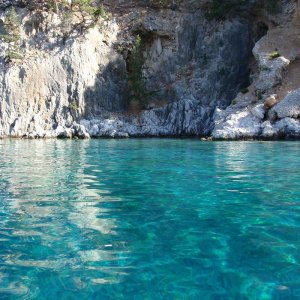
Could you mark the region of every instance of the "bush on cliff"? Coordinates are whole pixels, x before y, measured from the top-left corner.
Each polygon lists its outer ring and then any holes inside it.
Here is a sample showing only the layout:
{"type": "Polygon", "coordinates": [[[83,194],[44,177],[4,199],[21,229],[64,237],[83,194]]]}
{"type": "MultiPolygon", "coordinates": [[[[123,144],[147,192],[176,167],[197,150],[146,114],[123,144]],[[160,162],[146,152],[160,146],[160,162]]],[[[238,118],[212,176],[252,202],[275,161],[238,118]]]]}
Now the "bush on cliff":
{"type": "Polygon", "coordinates": [[[20,34],[20,30],[21,22],[18,16],[14,7],[12,7],[8,12],[5,17],[4,24],[4,28],[6,32],[6,34],[1,35],[0,38],[9,44],[6,54],[6,58],[10,61],[10,60],[21,59],[23,58],[23,56],[20,52],[20,43],[21,39],[20,34]]]}
{"type": "Polygon", "coordinates": [[[132,102],[138,102],[141,108],[145,108],[147,105],[150,98],[159,92],[154,90],[150,91],[146,89],[146,84],[145,79],[143,73],[143,67],[145,62],[144,53],[145,48],[142,37],[137,34],[135,43],[132,50],[128,57],[127,62],[127,75],[130,92],[128,99],[127,98],[128,106],[132,102]]]}
{"type": "Polygon", "coordinates": [[[222,19],[230,15],[235,15],[239,13],[242,9],[251,4],[253,8],[265,9],[271,13],[275,13],[279,12],[280,5],[279,0],[265,0],[257,1],[256,3],[250,0],[211,0],[211,2],[207,5],[205,14],[208,19],[222,19]]]}

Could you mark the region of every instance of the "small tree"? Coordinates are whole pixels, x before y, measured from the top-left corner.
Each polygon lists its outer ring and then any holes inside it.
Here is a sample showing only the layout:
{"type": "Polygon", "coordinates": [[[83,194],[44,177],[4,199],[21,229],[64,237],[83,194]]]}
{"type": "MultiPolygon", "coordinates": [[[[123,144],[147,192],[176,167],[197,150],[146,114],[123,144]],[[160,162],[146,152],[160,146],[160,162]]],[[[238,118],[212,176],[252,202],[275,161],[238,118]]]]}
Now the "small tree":
{"type": "Polygon", "coordinates": [[[6,55],[9,60],[14,59],[20,59],[23,57],[20,53],[20,30],[21,22],[18,16],[14,7],[12,7],[7,14],[5,18],[4,25],[5,30],[7,34],[1,36],[2,39],[9,44],[8,50],[6,55]]]}
{"type": "Polygon", "coordinates": [[[143,51],[142,40],[139,34],[136,38],[136,40],[127,62],[128,79],[130,90],[130,96],[128,100],[128,102],[134,101],[138,101],[141,105],[142,103],[145,89],[145,85],[142,70],[144,62],[143,51]]]}
{"type": "Polygon", "coordinates": [[[96,21],[94,20],[98,18],[97,17],[95,14],[97,7],[94,6],[92,0],[75,0],[73,1],[72,2],[72,8],[77,8],[81,15],[83,24],[84,23],[86,23],[88,19],[92,19],[92,21],[96,21]]]}
{"type": "Polygon", "coordinates": [[[9,11],[5,18],[4,27],[8,35],[20,36],[20,27],[21,23],[19,18],[14,7],[12,7],[9,11]]]}

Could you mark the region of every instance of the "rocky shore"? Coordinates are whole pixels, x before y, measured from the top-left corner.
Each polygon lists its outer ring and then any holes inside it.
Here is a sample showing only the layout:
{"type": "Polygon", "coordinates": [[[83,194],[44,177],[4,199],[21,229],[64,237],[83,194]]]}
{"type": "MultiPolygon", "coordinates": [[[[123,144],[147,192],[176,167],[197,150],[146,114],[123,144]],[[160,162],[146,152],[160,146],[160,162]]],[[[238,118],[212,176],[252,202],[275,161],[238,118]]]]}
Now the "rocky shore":
{"type": "Polygon", "coordinates": [[[252,83],[244,93],[239,93],[231,105],[224,110],[216,109],[214,116],[215,127],[211,135],[215,138],[235,139],[244,138],[283,138],[285,137],[296,138],[300,136],[300,85],[299,77],[300,73],[300,38],[300,29],[298,15],[295,13],[294,17],[289,21],[279,25],[269,30],[267,34],[260,40],[256,44],[253,50],[254,56],[258,65],[258,70],[254,75],[252,83]]]}
{"type": "Polygon", "coordinates": [[[232,15],[221,20],[207,18],[205,8],[208,1],[189,1],[183,5],[160,7],[151,4],[145,5],[143,1],[131,1],[121,4],[117,1],[103,2],[106,14],[92,26],[80,27],[80,16],[75,13],[71,15],[49,11],[31,9],[17,1],[1,1],[0,8],[0,137],[49,138],[55,137],[64,138],[163,136],[210,136],[214,139],[281,138],[300,138],[300,19],[297,12],[296,1],[281,1],[280,11],[271,13],[263,9],[255,10],[256,1],[244,9],[250,16],[243,14],[232,15]],[[131,68],[133,49],[139,37],[143,45],[143,62],[141,73],[147,90],[154,93],[143,105],[134,101],[127,103],[131,96],[132,84],[128,78],[131,68]],[[5,24],[13,6],[20,21],[18,41],[8,39],[5,24]],[[18,57],[11,55],[12,49],[18,48],[18,57]]]}

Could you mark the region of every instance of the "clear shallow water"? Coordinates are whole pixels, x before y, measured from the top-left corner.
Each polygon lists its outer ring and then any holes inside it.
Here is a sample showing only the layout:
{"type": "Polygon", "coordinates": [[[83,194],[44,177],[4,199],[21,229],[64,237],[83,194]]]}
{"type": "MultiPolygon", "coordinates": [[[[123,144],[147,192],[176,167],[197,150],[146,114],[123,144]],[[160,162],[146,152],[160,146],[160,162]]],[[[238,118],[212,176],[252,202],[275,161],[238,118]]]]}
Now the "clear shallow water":
{"type": "Polygon", "coordinates": [[[223,299],[249,299],[253,300],[274,299],[300,299],[300,142],[226,142],[204,143],[194,140],[148,140],[38,141],[8,140],[0,141],[0,299],[223,299]]]}

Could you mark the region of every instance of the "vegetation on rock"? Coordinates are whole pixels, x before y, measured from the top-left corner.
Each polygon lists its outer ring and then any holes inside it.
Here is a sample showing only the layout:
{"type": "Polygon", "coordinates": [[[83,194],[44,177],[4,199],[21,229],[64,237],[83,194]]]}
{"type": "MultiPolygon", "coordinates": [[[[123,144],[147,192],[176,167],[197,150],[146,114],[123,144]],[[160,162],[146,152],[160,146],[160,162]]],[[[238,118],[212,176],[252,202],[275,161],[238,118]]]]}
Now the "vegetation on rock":
{"type": "Polygon", "coordinates": [[[20,29],[21,23],[19,18],[14,7],[12,7],[8,12],[5,18],[4,24],[4,28],[6,32],[6,34],[0,36],[1,40],[2,39],[9,44],[8,50],[7,51],[6,56],[8,60],[22,59],[23,55],[21,54],[20,45],[20,29]]]}
{"type": "MultiPolygon", "coordinates": [[[[206,17],[209,19],[222,19],[231,14],[236,14],[240,12],[246,5],[251,4],[251,0],[213,0],[207,5],[206,10],[206,17]]],[[[258,2],[255,6],[257,9],[258,7],[267,9],[270,13],[277,13],[279,10],[280,5],[279,4],[279,0],[263,0],[265,1],[258,2]]]]}
{"type": "Polygon", "coordinates": [[[274,59],[279,57],[282,55],[277,51],[276,50],[274,51],[270,54],[269,59],[274,59]]]}
{"type": "Polygon", "coordinates": [[[145,85],[145,79],[143,73],[143,66],[145,61],[143,51],[144,53],[144,45],[141,36],[137,34],[135,43],[131,52],[128,57],[127,62],[127,73],[130,90],[130,94],[128,98],[128,103],[135,101],[139,103],[141,107],[145,107],[148,102],[149,98],[156,92],[154,91],[147,91],[145,85]]]}
{"type": "Polygon", "coordinates": [[[96,1],[90,0],[74,0],[70,1],[62,0],[52,0],[48,1],[44,0],[25,0],[24,3],[27,7],[33,10],[40,10],[53,11],[57,13],[66,13],[71,12],[80,14],[83,22],[87,22],[91,20],[96,22],[100,16],[102,18],[106,20],[109,16],[105,11],[102,4],[97,3],[96,1]]]}

